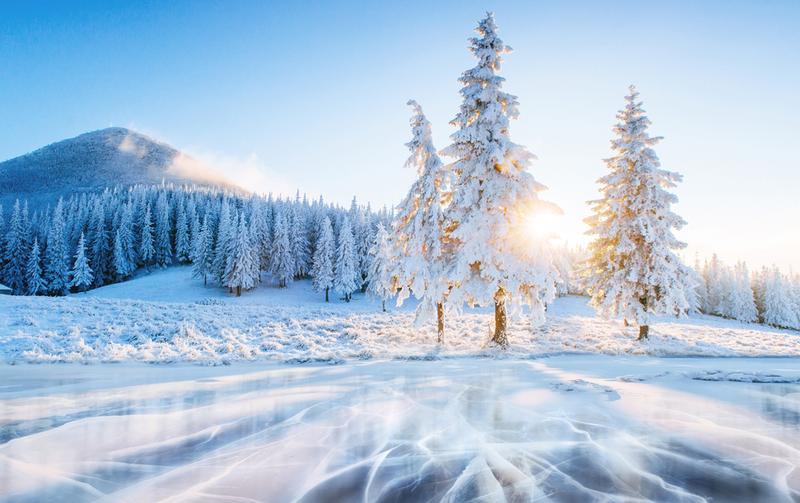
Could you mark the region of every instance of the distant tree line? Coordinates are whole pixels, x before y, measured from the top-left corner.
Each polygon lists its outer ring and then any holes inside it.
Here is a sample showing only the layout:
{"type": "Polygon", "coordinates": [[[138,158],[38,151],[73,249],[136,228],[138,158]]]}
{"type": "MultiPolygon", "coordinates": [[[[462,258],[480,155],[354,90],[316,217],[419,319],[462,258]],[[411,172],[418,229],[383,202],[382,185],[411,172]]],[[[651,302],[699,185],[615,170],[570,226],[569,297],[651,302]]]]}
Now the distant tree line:
{"type": "Polygon", "coordinates": [[[697,310],[704,313],[747,322],[758,322],[782,328],[791,328],[800,330],[800,274],[787,274],[774,267],[765,267],[751,274],[745,262],[739,262],[732,266],[725,265],[714,253],[710,260],[706,260],[702,266],[696,261],[695,268],[701,276],[697,291],[697,310]]]}
{"type": "Polygon", "coordinates": [[[226,287],[238,295],[260,283],[263,272],[270,273],[282,288],[296,279],[312,276],[314,288],[328,298],[331,288],[348,301],[354,291],[366,289],[368,273],[372,264],[370,252],[380,225],[387,225],[391,219],[386,209],[376,212],[353,201],[349,209],[327,204],[320,198],[312,202],[298,194],[293,200],[258,196],[249,197],[219,190],[186,186],[160,185],[110,189],[98,194],[82,194],[59,200],[54,207],[30,214],[27,202],[17,200],[6,219],[0,206],[0,280],[18,295],[63,295],[126,280],[138,270],[165,267],[174,264],[192,264],[194,277],[226,287]]]}

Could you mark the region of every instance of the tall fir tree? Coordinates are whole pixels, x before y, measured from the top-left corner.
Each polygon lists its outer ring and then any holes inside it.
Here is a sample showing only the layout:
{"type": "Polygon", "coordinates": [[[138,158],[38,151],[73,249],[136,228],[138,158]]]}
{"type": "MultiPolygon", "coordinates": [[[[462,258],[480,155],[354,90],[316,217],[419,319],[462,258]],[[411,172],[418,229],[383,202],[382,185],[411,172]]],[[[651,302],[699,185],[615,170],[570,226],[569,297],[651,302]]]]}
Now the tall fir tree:
{"type": "Polygon", "coordinates": [[[27,254],[29,250],[28,239],[29,235],[28,231],[27,204],[21,202],[17,199],[13,207],[5,239],[5,247],[3,259],[2,278],[6,285],[16,294],[22,294],[25,290],[25,269],[27,254]]]}
{"type": "Polygon", "coordinates": [[[224,285],[224,276],[227,263],[227,258],[233,245],[233,235],[235,231],[235,225],[230,204],[227,199],[222,202],[217,227],[217,232],[212,269],[213,273],[220,285],[224,285]]]}
{"type": "Polygon", "coordinates": [[[615,155],[605,161],[611,173],[599,179],[602,198],[591,203],[594,215],[586,220],[595,239],[589,246],[590,257],[587,263],[588,281],[591,303],[606,315],[619,315],[639,323],[639,340],[648,337],[650,315],[657,314],[684,315],[690,307],[687,298],[687,290],[694,288],[690,272],[673,251],[686,246],[673,235],[673,230],[680,229],[686,222],[669,208],[678,198],[667,190],[674,187],[682,179],[679,174],[661,169],[659,160],[652,147],[660,141],[662,137],[651,137],[647,131],[650,121],[645,114],[635,88],[631,86],[626,99],[626,107],[616,115],[619,122],[612,128],[617,136],[611,143],[615,155]]]}
{"type": "Polygon", "coordinates": [[[332,226],[328,217],[324,216],[320,224],[319,229],[316,234],[316,248],[314,252],[312,270],[312,285],[315,291],[320,292],[325,292],[325,301],[329,303],[329,290],[333,286],[334,274],[334,265],[335,243],[332,226]]]}
{"type": "Polygon", "coordinates": [[[789,282],[776,266],[774,267],[766,274],[764,286],[764,306],[763,319],[764,323],[775,327],[800,329],[800,322],[795,311],[789,282]]]}
{"type": "Polygon", "coordinates": [[[91,215],[91,222],[88,236],[89,256],[89,261],[94,273],[94,281],[93,286],[98,287],[103,285],[107,282],[111,269],[111,245],[108,231],[106,225],[106,214],[102,199],[98,198],[94,203],[91,215]]]}
{"type": "Polygon", "coordinates": [[[155,251],[154,244],[153,228],[150,205],[147,204],[144,211],[140,225],[139,253],[138,254],[140,266],[141,265],[148,267],[153,264],[155,251]]]}
{"type": "Polygon", "coordinates": [[[26,295],[38,295],[47,292],[47,287],[42,276],[41,261],[41,253],[38,238],[34,238],[34,240],[26,266],[26,295]]]}
{"type": "Polygon", "coordinates": [[[84,234],[81,232],[77,245],[74,264],[71,273],[71,279],[68,286],[73,290],[82,291],[88,288],[93,283],[93,273],[90,267],[88,259],[86,255],[86,248],[84,234]]]}
{"type": "Polygon", "coordinates": [[[211,270],[213,265],[213,238],[210,227],[208,214],[203,218],[203,223],[198,232],[194,234],[194,240],[192,258],[192,267],[193,277],[198,278],[202,278],[204,286],[207,285],[207,277],[211,270]]]}
{"type": "Polygon", "coordinates": [[[166,267],[172,263],[173,256],[171,238],[171,230],[170,211],[166,191],[160,191],[157,198],[155,208],[156,215],[155,222],[155,240],[154,249],[155,247],[154,257],[155,263],[160,267],[166,267]]]}
{"type": "Polygon", "coordinates": [[[478,23],[477,36],[470,39],[470,50],[478,61],[476,66],[464,72],[459,79],[463,86],[460,92],[463,99],[459,114],[450,122],[459,129],[451,135],[453,143],[441,152],[455,160],[449,167],[457,177],[453,189],[452,202],[447,210],[454,252],[449,281],[453,286],[447,299],[455,305],[495,305],[495,327],[491,342],[501,347],[508,346],[507,327],[508,306],[529,305],[534,322],[543,319],[545,305],[554,298],[557,272],[543,242],[529,240],[524,232],[531,216],[552,207],[539,199],[538,193],[545,189],[527,170],[535,157],[522,146],[512,142],[509,134],[510,120],[518,117],[517,97],[502,91],[504,79],[498,75],[503,55],[511,51],[498,36],[493,14],[489,13],[478,23]]]}
{"type": "Polygon", "coordinates": [[[187,264],[190,260],[191,250],[191,246],[189,230],[189,223],[187,219],[187,214],[184,205],[179,203],[176,211],[175,234],[175,257],[180,263],[187,264]]]}
{"type": "Polygon", "coordinates": [[[349,217],[345,215],[342,220],[339,230],[339,235],[335,266],[334,285],[335,291],[343,295],[346,301],[350,302],[353,292],[359,288],[360,284],[360,273],[357,267],[357,259],[354,238],[350,222],[349,217]]]}
{"type": "Polygon", "coordinates": [[[225,286],[235,291],[237,297],[241,295],[241,290],[249,290],[255,286],[258,273],[258,266],[255,260],[255,255],[252,250],[251,235],[247,227],[244,215],[239,215],[239,220],[233,246],[229,258],[225,286]]]}
{"type": "Polygon", "coordinates": [[[744,262],[740,262],[735,265],[733,280],[733,290],[730,298],[731,306],[731,314],[734,319],[748,323],[757,321],[758,317],[753,291],[750,281],[750,275],[747,267],[744,262]]]}
{"type": "MultiPolygon", "coordinates": [[[[401,289],[398,298],[399,305],[412,294],[420,300],[417,310],[418,321],[435,312],[437,317],[437,338],[442,343],[444,336],[444,306],[451,284],[446,271],[452,259],[452,246],[449,229],[444,211],[451,199],[450,187],[452,183],[451,172],[444,167],[433,144],[431,126],[418,102],[412,100],[407,103],[414,110],[411,118],[412,138],[406,145],[411,153],[405,166],[415,170],[417,178],[399,207],[394,226],[394,244],[397,248],[397,260],[394,266],[396,270],[390,274],[381,276],[384,280],[395,276],[401,289]]],[[[385,282],[380,288],[387,287],[385,282]]]]}
{"type": "Polygon", "coordinates": [[[292,207],[289,229],[290,233],[290,244],[295,265],[295,277],[302,278],[306,276],[310,270],[308,244],[306,224],[306,218],[304,212],[304,208],[298,199],[292,207]]]}
{"type": "Polygon", "coordinates": [[[283,207],[276,209],[275,216],[270,264],[270,271],[275,279],[278,280],[279,287],[284,288],[288,286],[292,281],[295,275],[296,268],[291,243],[289,224],[286,214],[286,208],[283,207]]]}
{"type": "Polygon", "coordinates": [[[49,293],[53,295],[63,295],[67,292],[69,279],[68,255],[65,231],[64,205],[63,199],[59,199],[52,213],[47,238],[47,242],[45,258],[45,280],[48,286],[49,293]]]}
{"type": "MultiPolygon", "coordinates": [[[[395,265],[396,259],[394,246],[388,233],[383,225],[379,223],[376,235],[373,244],[370,249],[371,261],[371,265],[368,277],[369,291],[382,300],[382,311],[386,311],[386,300],[396,295],[398,288],[398,284],[397,269],[395,265]]],[[[443,343],[443,326],[440,325],[441,330],[439,331],[440,337],[439,341],[443,343]]]]}

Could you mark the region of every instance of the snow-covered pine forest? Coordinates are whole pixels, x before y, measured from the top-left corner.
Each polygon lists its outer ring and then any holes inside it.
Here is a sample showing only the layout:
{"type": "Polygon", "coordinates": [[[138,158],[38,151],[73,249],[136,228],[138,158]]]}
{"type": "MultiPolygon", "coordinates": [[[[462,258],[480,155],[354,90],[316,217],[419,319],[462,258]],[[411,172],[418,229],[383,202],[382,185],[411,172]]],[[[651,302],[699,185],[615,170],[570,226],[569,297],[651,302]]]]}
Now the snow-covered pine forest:
{"type": "Polygon", "coordinates": [[[347,298],[353,291],[366,289],[371,260],[370,251],[379,225],[388,226],[392,218],[385,208],[376,212],[353,201],[349,209],[324,203],[322,198],[310,202],[299,194],[293,199],[241,195],[219,190],[187,186],[160,185],[110,189],[98,194],[74,196],[59,200],[55,207],[29,213],[27,201],[16,201],[7,221],[0,220],[3,256],[1,281],[20,295],[64,295],[127,280],[140,271],[180,264],[192,264],[193,274],[200,282],[217,284],[238,295],[256,286],[262,279],[262,273],[269,273],[282,288],[296,279],[311,276],[322,295],[335,285],[338,293],[347,298]]]}

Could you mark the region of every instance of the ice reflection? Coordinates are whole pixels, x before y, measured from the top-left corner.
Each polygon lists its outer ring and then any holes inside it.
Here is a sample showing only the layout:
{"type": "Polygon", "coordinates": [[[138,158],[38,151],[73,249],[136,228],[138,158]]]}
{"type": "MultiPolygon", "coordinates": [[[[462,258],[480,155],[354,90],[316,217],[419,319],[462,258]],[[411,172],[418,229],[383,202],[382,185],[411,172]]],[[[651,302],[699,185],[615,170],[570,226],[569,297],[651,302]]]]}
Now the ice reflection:
{"type": "MultiPolygon", "coordinates": [[[[752,419],[758,401],[738,407],[716,404],[713,398],[644,383],[621,383],[555,368],[556,360],[543,363],[462,360],[422,362],[381,362],[333,367],[279,367],[230,375],[204,375],[161,384],[127,386],[112,381],[111,386],[48,394],[48,385],[36,387],[43,392],[0,400],[3,442],[0,446],[0,497],[12,501],[153,501],[171,498],[177,501],[302,501],[306,502],[387,501],[616,501],[628,498],[661,501],[790,501],[798,499],[798,446],[771,428],[785,417],[797,424],[786,411],[797,412],[797,386],[761,385],[762,419],[752,419]],[[733,428],[736,417],[726,423],[719,443],[750,439],[755,433],[777,444],[774,455],[782,469],[766,469],[768,449],[753,457],[715,448],[715,441],[700,442],[695,435],[710,419],[734,414],[748,417],[740,431],[733,428]]],[[[732,383],[705,383],[697,389],[728,385],[732,383]]]]}
{"type": "Polygon", "coordinates": [[[787,427],[791,427],[800,430],[800,385],[784,385],[773,384],[760,386],[761,392],[761,402],[763,415],[787,427]]]}

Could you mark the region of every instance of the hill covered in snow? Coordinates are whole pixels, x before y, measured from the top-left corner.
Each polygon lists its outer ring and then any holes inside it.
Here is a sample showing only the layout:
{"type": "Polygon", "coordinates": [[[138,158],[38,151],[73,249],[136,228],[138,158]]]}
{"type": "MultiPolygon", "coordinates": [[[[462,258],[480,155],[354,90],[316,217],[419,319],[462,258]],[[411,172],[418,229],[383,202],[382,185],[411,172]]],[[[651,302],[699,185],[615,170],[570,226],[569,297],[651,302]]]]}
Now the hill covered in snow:
{"type": "Polygon", "coordinates": [[[108,187],[141,184],[147,185],[165,182],[236,188],[235,186],[190,156],[170,146],[135,131],[119,127],[113,127],[87,133],[48,145],[33,152],[0,163],[0,203],[9,208],[15,198],[26,199],[32,204],[51,202],[60,196],[80,192],[94,192],[108,187]]]}

